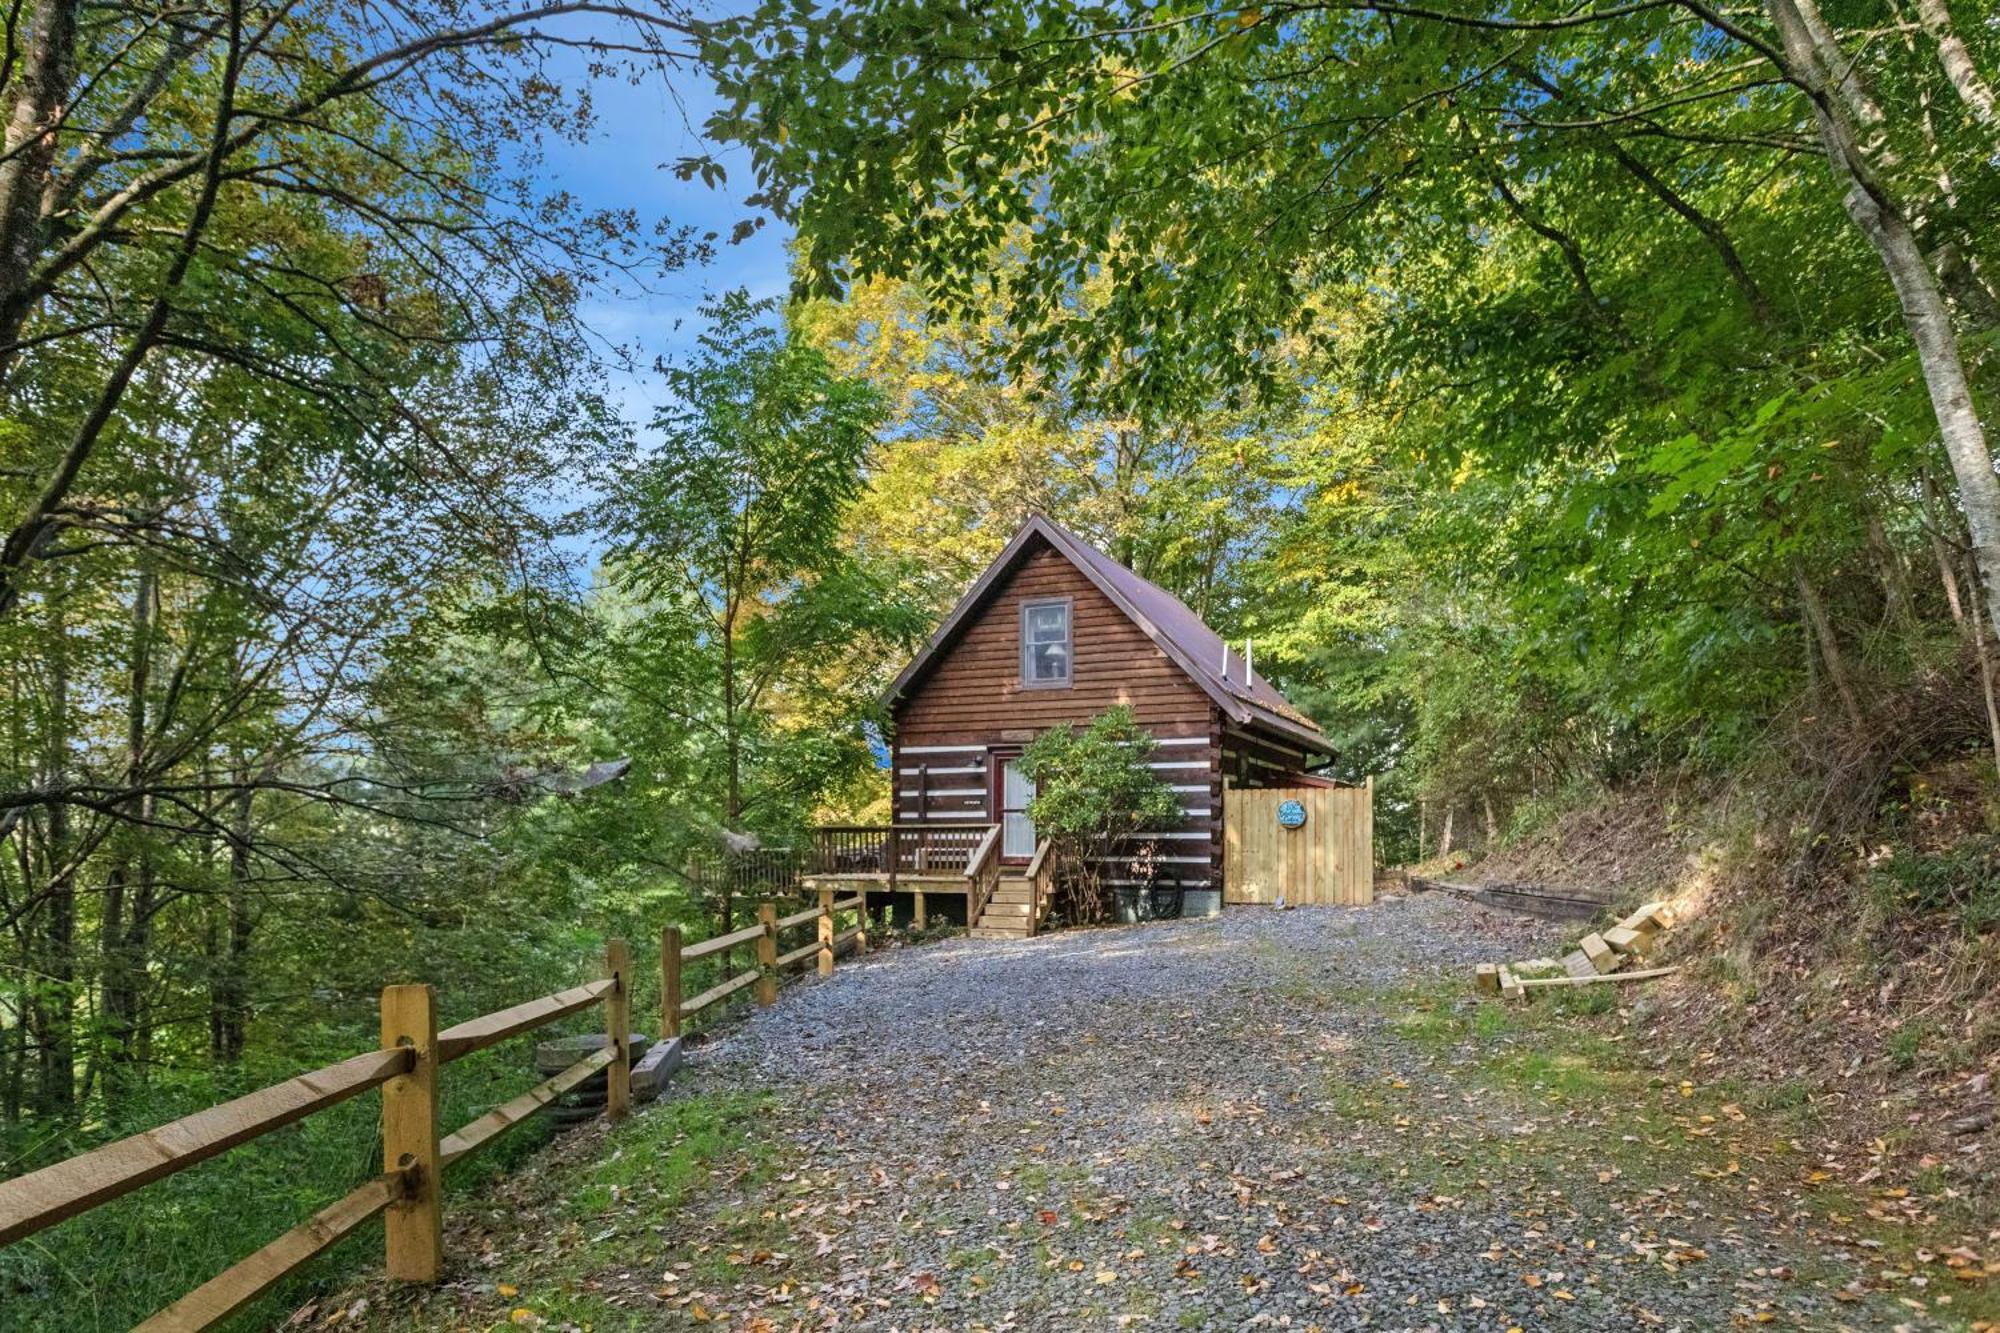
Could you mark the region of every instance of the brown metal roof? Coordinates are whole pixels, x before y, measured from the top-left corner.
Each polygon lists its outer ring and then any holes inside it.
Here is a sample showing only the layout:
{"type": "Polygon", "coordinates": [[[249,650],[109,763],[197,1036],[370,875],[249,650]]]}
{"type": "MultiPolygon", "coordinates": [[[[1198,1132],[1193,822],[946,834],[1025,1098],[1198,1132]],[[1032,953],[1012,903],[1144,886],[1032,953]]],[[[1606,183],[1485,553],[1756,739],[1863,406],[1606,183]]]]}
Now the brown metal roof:
{"type": "Polygon", "coordinates": [[[903,696],[938,652],[994,590],[1007,572],[1040,542],[1062,554],[1156,643],[1234,722],[1271,732],[1323,754],[1332,750],[1316,723],[1291,705],[1270,682],[1248,670],[1242,654],[1230,651],[1224,641],[1178,598],[1114,560],[1050,519],[1034,514],[1024,523],[1000,554],[968,590],[888,691],[890,703],[903,696]]]}

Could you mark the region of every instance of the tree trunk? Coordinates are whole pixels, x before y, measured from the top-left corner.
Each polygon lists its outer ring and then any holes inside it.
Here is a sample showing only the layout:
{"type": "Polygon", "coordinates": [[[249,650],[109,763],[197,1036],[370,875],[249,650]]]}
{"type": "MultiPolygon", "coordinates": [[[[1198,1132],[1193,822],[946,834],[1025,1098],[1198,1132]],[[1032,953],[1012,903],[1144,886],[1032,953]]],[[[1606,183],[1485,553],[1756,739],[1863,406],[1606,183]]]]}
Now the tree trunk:
{"type": "MultiPolygon", "coordinates": [[[[723,821],[725,831],[732,834],[742,831],[738,826],[742,810],[742,750],[738,706],[734,635],[736,600],[731,592],[722,622],[722,684],[725,739],[726,787],[723,821]]],[[[719,914],[721,932],[727,934],[734,929],[735,902],[733,869],[728,851],[725,847],[719,914]]],[[[720,960],[724,972],[734,971],[734,950],[725,950],[720,960]]]]}
{"type": "Polygon", "coordinates": [[[239,771],[240,790],[235,796],[229,864],[230,889],[226,896],[227,928],[212,953],[215,969],[211,990],[211,1054],[218,1063],[231,1064],[241,1059],[245,1048],[249,1007],[247,970],[252,931],[249,890],[251,821],[254,794],[246,767],[239,771]]]}
{"type": "Polygon", "coordinates": [[[1877,567],[1877,573],[1890,613],[1906,632],[1914,628],[1915,616],[1907,574],[1900,554],[1891,542],[1879,517],[1871,513],[1867,520],[1868,543],[1877,567]]]}
{"type": "Polygon", "coordinates": [[[1981,677],[1983,694],[1996,766],[1996,772],[2000,772],[2000,707],[1996,707],[1996,696],[1993,666],[1989,649],[1987,631],[1981,619],[1975,602],[1970,626],[1981,677]]]}
{"type": "Polygon", "coordinates": [[[1843,206],[1877,253],[1896,291],[1954,473],[1972,541],[1974,562],[1989,621],[2000,611],[2000,491],[1984,429],[1976,411],[1960,345],[1942,290],[1918,243],[1908,217],[1871,170],[1862,141],[1841,99],[1863,97],[1839,48],[1824,51],[1802,15],[1797,0],[1765,0],[1793,72],[1809,94],[1831,166],[1843,188],[1843,206]]]}
{"type": "Polygon", "coordinates": [[[0,1030],[0,1124],[12,1125],[19,1122],[23,1101],[27,1048],[27,1025],[25,1008],[13,1008],[13,1023],[0,1030]]]}
{"type": "MultiPolygon", "coordinates": [[[[9,55],[19,62],[9,73],[14,94],[5,111],[4,143],[0,145],[0,347],[14,344],[29,310],[21,299],[43,245],[42,201],[58,148],[55,128],[68,105],[80,4],[73,0],[35,0],[24,27],[16,29],[20,10],[15,8],[9,22],[9,55]],[[12,39],[24,31],[25,47],[16,54],[12,39]]],[[[11,353],[0,351],[0,370],[11,360],[11,353]]]]}
{"type": "Polygon", "coordinates": [[[1448,855],[1451,850],[1453,833],[1454,806],[1447,804],[1444,817],[1438,852],[1439,857],[1448,855]]]}
{"type": "Polygon", "coordinates": [[[1963,627],[1965,616],[1956,575],[1954,554],[1942,534],[1946,509],[1941,502],[1928,467],[1919,471],[1925,514],[1925,526],[1933,556],[1937,564],[1944,593],[1951,618],[1955,624],[1963,627]]]}
{"type": "MultiPolygon", "coordinates": [[[[221,88],[200,185],[174,251],[151,302],[33,500],[18,513],[13,527],[0,542],[0,618],[9,614],[20,600],[24,571],[50,534],[61,528],[61,507],[115,416],[140,367],[165,333],[175,299],[199,250],[219,198],[225,160],[230,149],[238,81],[242,71],[242,5],[228,6],[228,53],[221,65],[221,88]]],[[[0,299],[8,294],[5,271],[0,271],[0,299]]],[[[41,0],[46,5],[63,5],[63,0],[41,0]]],[[[10,316],[0,304],[0,321],[10,316]]]]}
{"type": "MultiPolygon", "coordinates": [[[[1945,291],[1974,332],[2000,327],[2000,296],[1985,280],[1975,260],[1968,258],[1947,230],[1932,241],[1932,218],[1920,212],[1912,221],[1945,291]]],[[[1959,195],[1945,145],[1940,141],[1930,88],[1921,79],[1916,86],[1917,118],[1945,214],[1956,214],[1960,208],[1959,195]]],[[[1890,0],[1890,11],[1901,34],[1903,47],[1915,63],[1924,58],[1914,31],[1898,0],[1890,0]]]]}
{"type": "Polygon", "coordinates": [[[1950,83],[1974,119],[1989,129],[2000,128],[2000,111],[1996,111],[1995,92],[1979,72],[1963,40],[1957,35],[1945,0],[1917,0],[1918,16],[1925,30],[1937,44],[1939,59],[1950,83]]]}
{"type": "MultiPolygon", "coordinates": [[[[52,1118],[67,1117],[75,1102],[74,1057],[75,895],[70,853],[67,803],[59,799],[48,806],[41,842],[43,869],[48,881],[37,936],[40,997],[34,1004],[37,1051],[36,1111],[52,1118]]],[[[50,598],[50,632],[48,641],[49,715],[45,770],[50,788],[61,789],[69,781],[69,635],[61,595],[50,598]]]]}
{"type": "Polygon", "coordinates": [[[1817,589],[1806,576],[1802,568],[1795,566],[1794,573],[1804,615],[1816,642],[1829,679],[1853,728],[1858,732],[1864,727],[1864,720],[1857,696],[1846,669],[1843,655],[1817,589]]]}
{"type": "MultiPolygon", "coordinates": [[[[147,918],[151,911],[153,873],[150,852],[142,847],[135,856],[123,853],[108,875],[100,932],[104,1048],[102,1052],[105,1095],[115,1102],[125,1092],[124,1072],[133,1064],[138,1017],[138,994],[146,963],[147,918]],[[138,880],[128,898],[128,880],[138,880]]],[[[150,678],[154,574],[142,568],[134,591],[126,708],[125,780],[128,788],[137,788],[144,779],[148,693],[150,678]]],[[[127,802],[128,809],[142,821],[151,799],[139,796],[127,802]]],[[[145,835],[134,829],[135,838],[143,843],[145,835]]]]}
{"type": "Polygon", "coordinates": [[[1951,562],[1950,553],[1941,537],[1933,534],[1931,538],[1933,553],[1939,568],[1943,589],[1951,617],[1954,622],[1962,625],[1965,617],[1958,586],[1951,562]]]}

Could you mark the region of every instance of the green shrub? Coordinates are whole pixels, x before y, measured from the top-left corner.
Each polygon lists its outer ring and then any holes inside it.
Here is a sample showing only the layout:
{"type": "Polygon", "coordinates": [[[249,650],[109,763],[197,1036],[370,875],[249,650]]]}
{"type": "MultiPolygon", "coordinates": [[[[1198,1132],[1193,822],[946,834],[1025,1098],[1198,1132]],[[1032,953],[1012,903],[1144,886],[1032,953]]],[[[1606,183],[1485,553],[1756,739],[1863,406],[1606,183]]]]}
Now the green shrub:
{"type": "Polygon", "coordinates": [[[1137,724],[1129,707],[1117,706],[1096,717],[1081,732],[1066,723],[1046,731],[1024,751],[1023,769],[1038,787],[1028,811],[1039,836],[1048,839],[1056,863],[1062,915],[1073,921],[1102,920],[1109,906],[1103,887],[1103,858],[1130,856],[1134,878],[1142,878],[1150,858],[1138,833],[1178,820],[1181,806],[1171,790],[1155,776],[1148,764],[1156,748],[1152,735],[1137,724]]]}

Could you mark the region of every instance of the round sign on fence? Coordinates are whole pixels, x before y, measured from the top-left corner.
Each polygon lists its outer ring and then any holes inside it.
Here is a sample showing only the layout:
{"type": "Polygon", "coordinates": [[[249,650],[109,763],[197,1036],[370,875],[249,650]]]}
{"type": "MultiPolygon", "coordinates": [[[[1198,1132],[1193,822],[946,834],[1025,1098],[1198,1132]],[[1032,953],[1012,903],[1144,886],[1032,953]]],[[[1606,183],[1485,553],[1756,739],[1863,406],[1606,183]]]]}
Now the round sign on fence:
{"type": "Polygon", "coordinates": [[[1277,809],[1277,819],[1282,828],[1295,829],[1303,826],[1306,821],[1306,810],[1300,801],[1289,799],[1280,803],[1277,809]]]}

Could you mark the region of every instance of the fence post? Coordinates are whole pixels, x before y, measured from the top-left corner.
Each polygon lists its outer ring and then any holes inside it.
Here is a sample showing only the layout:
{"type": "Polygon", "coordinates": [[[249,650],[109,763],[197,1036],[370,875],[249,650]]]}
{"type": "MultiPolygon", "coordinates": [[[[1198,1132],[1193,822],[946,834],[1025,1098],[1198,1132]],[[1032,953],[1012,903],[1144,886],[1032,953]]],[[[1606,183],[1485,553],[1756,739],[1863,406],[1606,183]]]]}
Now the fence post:
{"type": "Polygon", "coordinates": [[[441,1203],[437,1097],[437,1027],[434,991],[428,984],[387,986],[381,996],[381,1036],[383,1048],[406,1047],[412,1052],[409,1070],[382,1084],[382,1130],[385,1172],[401,1174],[404,1193],[387,1207],[385,1218],[386,1268],[391,1278],[425,1283],[436,1281],[441,1267],[441,1203]]]}
{"type": "Polygon", "coordinates": [[[631,958],[627,942],[622,939],[613,939],[607,942],[606,961],[613,985],[606,997],[606,1019],[607,1033],[612,1050],[612,1059],[606,1070],[607,1086],[606,1109],[608,1117],[614,1121],[622,1119],[629,1114],[631,1107],[630,1055],[631,958]]]}
{"type": "Polygon", "coordinates": [[[819,951],[817,961],[818,974],[823,977],[833,974],[835,963],[833,941],[835,935],[833,905],[835,898],[835,890],[823,888],[818,891],[819,905],[819,916],[817,924],[819,951]]]}
{"type": "Polygon", "coordinates": [[[775,902],[766,899],[758,908],[758,919],[763,929],[756,941],[755,949],[758,978],[754,985],[755,1002],[760,1006],[767,1006],[775,1002],[777,992],[776,961],[776,928],[777,910],[775,902]]]}
{"type": "Polygon", "coordinates": [[[661,934],[660,961],[661,993],[660,1004],[660,1038],[664,1041],[681,1035],[681,944],[680,929],[676,926],[665,926],[661,934]]]}

